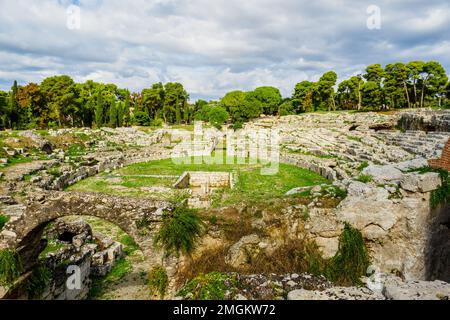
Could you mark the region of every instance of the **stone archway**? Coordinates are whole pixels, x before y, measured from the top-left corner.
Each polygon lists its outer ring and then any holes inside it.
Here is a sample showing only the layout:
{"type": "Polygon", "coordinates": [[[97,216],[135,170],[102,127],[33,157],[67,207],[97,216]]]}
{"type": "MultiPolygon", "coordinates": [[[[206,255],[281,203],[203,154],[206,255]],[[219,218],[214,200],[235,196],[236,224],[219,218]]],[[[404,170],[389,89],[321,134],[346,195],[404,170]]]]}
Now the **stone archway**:
{"type": "Polygon", "coordinates": [[[22,214],[11,220],[0,234],[0,249],[14,249],[18,251],[22,259],[25,271],[32,267],[42,249],[41,240],[44,229],[50,222],[65,216],[91,216],[103,219],[116,225],[133,238],[141,248],[147,248],[152,245],[153,236],[160,226],[162,219],[163,212],[170,209],[170,204],[166,202],[125,197],[111,196],[102,194],[70,192],[50,192],[40,197],[26,206],[22,214]]]}

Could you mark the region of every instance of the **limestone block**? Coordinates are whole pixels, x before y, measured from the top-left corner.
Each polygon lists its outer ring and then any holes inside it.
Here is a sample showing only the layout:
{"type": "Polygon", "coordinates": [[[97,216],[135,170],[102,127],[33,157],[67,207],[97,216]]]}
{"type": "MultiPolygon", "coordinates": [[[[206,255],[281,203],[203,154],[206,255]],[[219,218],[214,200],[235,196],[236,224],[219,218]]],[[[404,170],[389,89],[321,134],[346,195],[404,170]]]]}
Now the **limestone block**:
{"type": "Polygon", "coordinates": [[[388,281],[385,285],[383,292],[387,299],[394,300],[450,300],[450,284],[442,281],[426,282],[428,281],[411,281],[401,284],[396,283],[392,283],[388,281]]]}
{"type": "Polygon", "coordinates": [[[380,294],[373,292],[367,288],[347,287],[335,287],[321,291],[309,290],[301,289],[292,291],[288,293],[287,300],[384,300],[384,297],[380,294]]]}
{"type": "Polygon", "coordinates": [[[401,187],[405,190],[413,192],[430,192],[437,189],[441,186],[441,179],[438,173],[431,172],[429,173],[421,174],[417,173],[413,173],[405,174],[402,178],[400,182],[401,187]]]}
{"type": "Polygon", "coordinates": [[[372,165],[364,169],[362,173],[366,175],[372,176],[374,181],[378,183],[383,183],[389,181],[400,180],[402,176],[402,172],[398,169],[391,165],[380,166],[376,165],[372,165]]]}

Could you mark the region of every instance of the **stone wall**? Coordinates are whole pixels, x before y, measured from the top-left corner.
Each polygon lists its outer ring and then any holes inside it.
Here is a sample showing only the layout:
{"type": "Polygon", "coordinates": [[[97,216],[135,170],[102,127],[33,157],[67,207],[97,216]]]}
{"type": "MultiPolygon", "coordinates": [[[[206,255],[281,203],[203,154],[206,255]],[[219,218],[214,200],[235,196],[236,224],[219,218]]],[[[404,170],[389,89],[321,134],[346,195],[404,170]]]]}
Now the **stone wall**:
{"type": "Polygon", "coordinates": [[[421,109],[416,110],[412,110],[406,111],[401,113],[398,125],[401,129],[406,130],[417,130],[429,132],[429,131],[450,132],[450,110],[443,110],[421,109]]]}
{"type": "Polygon", "coordinates": [[[429,164],[431,167],[438,168],[446,169],[446,170],[450,171],[450,139],[449,139],[444,148],[440,159],[435,159],[429,160],[429,164]]]}
{"type": "Polygon", "coordinates": [[[230,187],[230,173],[226,172],[189,172],[189,178],[190,176],[189,182],[190,186],[195,187],[200,187],[206,184],[210,187],[219,188],[230,187]]]}

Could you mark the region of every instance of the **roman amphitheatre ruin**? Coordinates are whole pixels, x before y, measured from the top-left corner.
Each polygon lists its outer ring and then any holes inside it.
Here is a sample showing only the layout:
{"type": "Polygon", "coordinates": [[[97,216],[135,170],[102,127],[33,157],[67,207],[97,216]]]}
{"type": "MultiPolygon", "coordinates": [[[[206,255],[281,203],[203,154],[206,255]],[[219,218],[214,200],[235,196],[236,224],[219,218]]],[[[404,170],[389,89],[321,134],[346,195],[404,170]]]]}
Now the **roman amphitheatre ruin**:
{"type": "Polygon", "coordinates": [[[179,157],[191,160],[199,157],[213,159],[231,147],[226,143],[227,132],[204,127],[201,143],[191,143],[196,132],[189,128],[172,128],[64,129],[44,131],[6,131],[1,133],[2,146],[6,153],[0,173],[0,214],[5,220],[0,236],[0,249],[20,259],[20,274],[0,289],[0,297],[16,299],[190,299],[211,298],[240,299],[450,299],[450,206],[447,200],[450,180],[443,172],[450,169],[450,111],[421,109],[379,113],[337,112],[261,118],[248,123],[238,133],[246,139],[250,149],[255,145],[252,133],[262,129],[279,132],[279,172],[274,175],[260,175],[265,163],[250,161],[249,154],[236,154],[245,161],[220,164],[212,162],[172,161],[174,153],[179,152],[179,157]],[[155,245],[155,240],[167,217],[182,201],[201,218],[203,230],[191,252],[177,254],[155,245]],[[370,266],[355,283],[348,283],[353,274],[334,282],[321,267],[337,260],[345,247],[342,235],[350,230],[362,235],[370,266]],[[162,293],[149,290],[149,275],[156,265],[165,274],[166,284],[162,293]],[[81,288],[68,290],[66,268],[76,265],[81,271],[81,288]],[[217,285],[218,297],[196,292],[194,288],[209,281],[217,285]],[[45,281],[31,281],[39,268],[47,275],[45,281]],[[185,153],[180,152],[180,146],[187,146],[185,153]]]}

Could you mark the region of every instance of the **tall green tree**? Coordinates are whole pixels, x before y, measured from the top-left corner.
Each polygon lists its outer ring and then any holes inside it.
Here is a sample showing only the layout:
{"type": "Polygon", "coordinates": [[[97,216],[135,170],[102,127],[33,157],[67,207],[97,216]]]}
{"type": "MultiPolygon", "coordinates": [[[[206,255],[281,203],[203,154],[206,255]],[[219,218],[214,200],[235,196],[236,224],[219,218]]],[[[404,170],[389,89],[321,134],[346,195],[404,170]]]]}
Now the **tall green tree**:
{"type": "Polygon", "coordinates": [[[164,98],[163,115],[165,123],[173,123],[180,124],[185,115],[186,112],[188,112],[187,107],[188,107],[187,102],[189,100],[189,96],[180,83],[167,83],[164,87],[165,96],[164,98]]]}
{"type": "Polygon", "coordinates": [[[317,91],[320,98],[319,103],[319,109],[323,110],[329,109],[327,111],[336,110],[335,95],[334,88],[332,88],[336,85],[337,79],[337,74],[333,71],[328,71],[320,78],[317,84],[317,91]]]}
{"type": "Polygon", "coordinates": [[[17,98],[18,90],[18,86],[17,81],[14,81],[12,86],[11,91],[9,102],[9,104],[11,128],[15,128],[19,130],[20,110],[17,98]]]}
{"type": "Polygon", "coordinates": [[[437,105],[441,106],[442,102],[442,98],[445,93],[445,87],[448,81],[448,77],[446,74],[445,70],[439,62],[435,61],[430,61],[425,64],[423,70],[424,77],[423,78],[422,86],[421,107],[425,106],[425,99],[429,99],[429,103],[433,103],[437,97],[438,102],[437,105]]]}
{"type": "Polygon", "coordinates": [[[385,91],[388,102],[392,108],[402,108],[407,106],[411,106],[409,95],[406,84],[408,79],[408,72],[406,67],[404,63],[396,63],[392,64],[388,64],[385,69],[386,73],[385,77],[384,86],[385,91]]]}
{"type": "Polygon", "coordinates": [[[97,98],[95,110],[95,121],[97,128],[100,128],[105,124],[106,120],[104,116],[105,104],[103,98],[103,93],[102,95],[101,92],[97,95],[97,98]]]}
{"type": "Polygon", "coordinates": [[[420,103],[418,84],[421,80],[421,76],[423,72],[425,64],[423,61],[412,61],[406,64],[407,72],[408,72],[409,84],[412,88],[411,100],[414,107],[417,107],[420,103]]]}
{"type": "Polygon", "coordinates": [[[0,90],[0,130],[2,130],[10,127],[10,119],[9,104],[9,100],[8,93],[0,90]]]}
{"type": "Polygon", "coordinates": [[[79,110],[79,106],[77,103],[77,89],[73,79],[68,76],[65,75],[61,76],[57,76],[46,78],[41,84],[41,90],[45,100],[50,110],[50,120],[56,121],[60,127],[65,126],[75,126],[76,120],[78,120],[79,110]]]}
{"type": "Polygon", "coordinates": [[[130,111],[131,101],[130,96],[127,96],[124,103],[123,116],[123,122],[124,126],[130,126],[131,124],[131,109],[130,111]]]}
{"type": "Polygon", "coordinates": [[[244,103],[246,99],[246,93],[242,91],[233,91],[226,94],[220,101],[219,105],[225,109],[229,114],[231,118],[234,123],[239,122],[241,123],[245,121],[244,118],[243,111],[244,103]]]}
{"type": "Polygon", "coordinates": [[[302,81],[296,85],[292,98],[292,103],[294,108],[297,113],[308,112],[314,111],[313,100],[315,89],[315,83],[308,81],[302,81]]]}
{"type": "Polygon", "coordinates": [[[282,101],[282,96],[279,89],[274,87],[267,86],[265,87],[260,87],[254,90],[253,95],[261,104],[263,109],[263,113],[267,115],[274,115],[278,113],[278,108],[282,101]]]}

